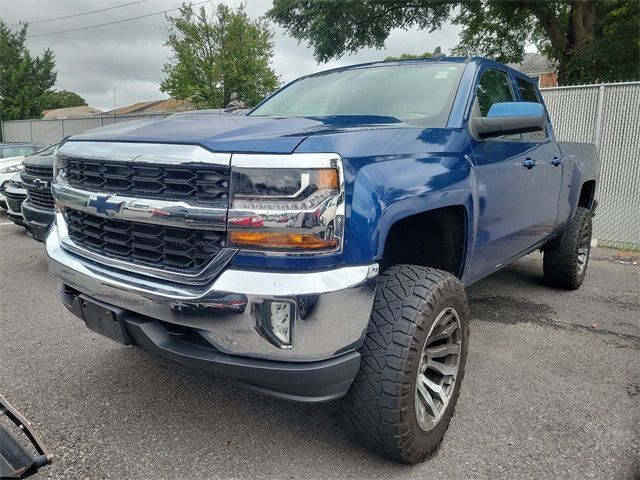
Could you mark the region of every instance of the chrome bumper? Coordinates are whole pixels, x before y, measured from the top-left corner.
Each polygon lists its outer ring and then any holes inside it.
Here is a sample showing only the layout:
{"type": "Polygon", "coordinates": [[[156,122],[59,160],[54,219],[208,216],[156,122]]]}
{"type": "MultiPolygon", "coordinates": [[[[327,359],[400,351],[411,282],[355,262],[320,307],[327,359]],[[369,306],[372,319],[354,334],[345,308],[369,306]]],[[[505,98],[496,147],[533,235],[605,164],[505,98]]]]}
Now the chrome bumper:
{"type": "Polygon", "coordinates": [[[158,320],[199,329],[215,348],[226,354],[285,361],[310,361],[327,359],[358,348],[364,338],[373,302],[378,271],[378,265],[345,267],[333,270],[309,273],[278,273],[240,270],[229,268],[208,285],[184,285],[137,275],[98,264],[65,250],[61,245],[57,229],[54,225],[45,242],[50,270],[64,285],[102,302],[158,320]],[[295,306],[292,345],[286,349],[277,346],[260,332],[261,303],[266,300],[288,300],[295,306]]]}

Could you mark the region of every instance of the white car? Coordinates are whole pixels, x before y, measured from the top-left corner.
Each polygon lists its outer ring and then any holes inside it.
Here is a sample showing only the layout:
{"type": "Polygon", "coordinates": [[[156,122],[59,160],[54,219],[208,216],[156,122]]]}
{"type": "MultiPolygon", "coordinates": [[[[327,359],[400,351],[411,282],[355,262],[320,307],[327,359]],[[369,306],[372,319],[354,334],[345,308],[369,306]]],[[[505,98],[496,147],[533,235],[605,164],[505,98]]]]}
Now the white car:
{"type": "Polygon", "coordinates": [[[21,210],[21,204],[27,197],[27,192],[22,183],[20,173],[15,173],[11,178],[5,191],[4,194],[6,198],[7,208],[7,216],[16,224],[20,226],[25,226],[23,216],[21,210]]]}
{"type": "Polygon", "coordinates": [[[22,163],[24,156],[15,156],[17,157],[12,157],[0,159],[0,207],[6,209],[7,209],[6,197],[5,197],[4,193],[8,185],[11,178],[16,172],[20,172],[23,168],[22,163]]]}
{"type": "Polygon", "coordinates": [[[51,155],[57,145],[56,143],[42,147],[42,145],[21,145],[17,146],[11,145],[6,145],[1,148],[3,154],[9,152],[25,152],[27,155],[14,156],[6,158],[0,157],[0,207],[7,210],[7,201],[4,193],[8,186],[11,178],[14,174],[23,170],[23,161],[27,156],[36,155],[51,155]],[[38,151],[33,152],[34,149],[38,151]]]}

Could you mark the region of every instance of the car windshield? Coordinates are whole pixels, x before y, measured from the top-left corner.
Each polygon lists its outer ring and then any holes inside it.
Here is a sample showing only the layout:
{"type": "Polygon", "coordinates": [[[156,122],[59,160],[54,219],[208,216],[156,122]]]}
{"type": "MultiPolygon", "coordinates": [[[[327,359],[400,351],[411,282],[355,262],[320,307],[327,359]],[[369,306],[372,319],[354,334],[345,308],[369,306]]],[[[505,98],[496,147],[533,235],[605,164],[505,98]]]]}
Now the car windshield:
{"type": "Polygon", "coordinates": [[[464,65],[451,63],[409,63],[405,65],[394,64],[371,66],[316,74],[296,81],[261,104],[250,113],[251,116],[326,116],[341,115],[382,116],[393,117],[407,123],[438,127],[444,127],[448,119],[453,100],[464,65]]]}
{"type": "Polygon", "coordinates": [[[4,147],[1,152],[1,158],[7,158],[17,156],[28,155],[29,153],[33,152],[34,148],[33,146],[26,145],[22,146],[16,146],[4,147]]]}

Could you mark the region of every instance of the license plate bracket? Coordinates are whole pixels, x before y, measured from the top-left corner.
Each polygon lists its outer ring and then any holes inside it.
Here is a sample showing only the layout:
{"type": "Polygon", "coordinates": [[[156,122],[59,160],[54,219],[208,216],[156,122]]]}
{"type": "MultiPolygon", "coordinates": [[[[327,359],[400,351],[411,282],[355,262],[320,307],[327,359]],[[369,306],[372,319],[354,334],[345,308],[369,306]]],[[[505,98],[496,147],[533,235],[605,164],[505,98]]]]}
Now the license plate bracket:
{"type": "Polygon", "coordinates": [[[86,325],[90,330],[123,344],[127,345],[133,343],[126,330],[124,323],[121,319],[121,313],[104,304],[88,298],[83,295],[79,295],[79,301],[84,321],[86,325]]]}

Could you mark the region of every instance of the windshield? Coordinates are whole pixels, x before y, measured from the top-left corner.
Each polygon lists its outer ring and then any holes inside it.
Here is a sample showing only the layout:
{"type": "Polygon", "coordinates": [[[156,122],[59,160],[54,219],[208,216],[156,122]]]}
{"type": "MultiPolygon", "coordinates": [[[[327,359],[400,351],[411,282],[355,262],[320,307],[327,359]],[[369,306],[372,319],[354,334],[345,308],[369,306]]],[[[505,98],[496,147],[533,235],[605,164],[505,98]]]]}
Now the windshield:
{"type": "Polygon", "coordinates": [[[30,154],[34,151],[35,147],[28,145],[22,146],[14,146],[6,147],[2,148],[0,157],[7,158],[17,156],[21,156],[30,154]]]}
{"type": "Polygon", "coordinates": [[[438,127],[444,127],[448,119],[451,106],[464,65],[448,63],[414,63],[405,65],[389,64],[316,74],[296,81],[257,107],[250,115],[255,116],[320,116],[343,115],[386,116],[396,118],[407,123],[438,127]]]}

